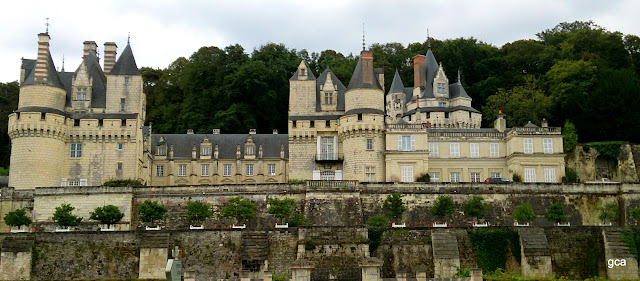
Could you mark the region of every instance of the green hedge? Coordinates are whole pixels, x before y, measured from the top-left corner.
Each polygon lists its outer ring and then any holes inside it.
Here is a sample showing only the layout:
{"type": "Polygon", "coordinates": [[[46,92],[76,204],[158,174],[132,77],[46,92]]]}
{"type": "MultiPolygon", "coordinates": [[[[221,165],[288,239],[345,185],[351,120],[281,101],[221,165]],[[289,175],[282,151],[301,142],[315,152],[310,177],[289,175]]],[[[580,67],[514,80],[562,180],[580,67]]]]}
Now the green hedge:
{"type": "Polygon", "coordinates": [[[584,149],[587,150],[593,148],[597,150],[599,154],[613,160],[618,159],[621,149],[623,143],[625,142],[619,141],[609,141],[605,142],[593,142],[584,144],[584,149]]]}
{"type": "Polygon", "coordinates": [[[471,240],[478,265],[480,267],[487,273],[496,271],[498,269],[505,269],[509,250],[519,263],[520,261],[520,250],[519,237],[516,231],[509,229],[478,229],[476,230],[469,230],[468,233],[471,240]]]}
{"type": "Polygon", "coordinates": [[[111,179],[106,181],[103,184],[103,186],[116,187],[132,186],[136,187],[144,185],[139,180],[131,179],[111,179]]]}

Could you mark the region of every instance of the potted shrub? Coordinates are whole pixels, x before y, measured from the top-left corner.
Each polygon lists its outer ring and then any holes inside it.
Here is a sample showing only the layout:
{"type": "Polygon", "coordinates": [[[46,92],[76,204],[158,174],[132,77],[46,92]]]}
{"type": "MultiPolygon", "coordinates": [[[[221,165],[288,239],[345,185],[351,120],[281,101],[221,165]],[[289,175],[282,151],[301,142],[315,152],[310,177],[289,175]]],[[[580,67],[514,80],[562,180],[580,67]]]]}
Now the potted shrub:
{"type": "Polygon", "coordinates": [[[246,228],[246,221],[251,218],[254,218],[256,206],[248,200],[242,198],[242,196],[230,197],[227,205],[223,207],[222,212],[222,217],[232,217],[236,218],[237,223],[233,225],[233,228],[246,228]]]}
{"type": "Polygon", "coordinates": [[[81,222],[83,218],[73,215],[72,212],[75,208],[68,204],[62,204],[61,206],[57,207],[52,217],[52,220],[57,223],[60,227],[55,230],[57,232],[66,232],[70,231],[70,227],[77,226],[81,222]]]}
{"type": "Polygon", "coordinates": [[[618,204],[615,202],[610,202],[606,204],[602,207],[597,208],[600,210],[599,219],[603,222],[599,225],[604,226],[611,226],[613,221],[615,221],[618,219],[619,211],[618,204]]]}
{"type": "Polygon", "coordinates": [[[447,227],[447,222],[442,221],[444,216],[454,213],[455,209],[455,204],[450,196],[443,195],[439,195],[434,205],[430,210],[430,212],[441,220],[441,221],[433,223],[433,227],[447,227]]]}
{"type": "Polygon", "coordinates": [[[116,224],[121,221],[124,215],[119,209],[119,208],[113,205],[108,205],[101,207],[97,207],[90,215],[90,219],[99,221],[102,224],[108,226],[105,228],[100,227],[100,231],[115,231],[115,228],[111,228],[111,225],[116,224]]]}
{"type": "Polygon", "coordinates": [[[402,198],[402,194],[398,193],[393,193],[388,196],[383,203],[383,207],[386,216],[393,220],[392,223],[392,227],[406,227],[406,224],[402,220],[402,216],[406,208],[404,205],[402,198]]]}
{"type": "Polygon", "coordinates": [[[515,210],[512,214],[513,217],[515,221],[514,225],[517,226],[529,226],[530,224],[536,217],[535,213],[533,211],[530,203],[527,203],[516,206],[515,210]]]}
{"type": "Polygon", "coordinates": [[[5,213],[4,220],[5,224],[11,227],[17,227],[17,229],[11,229],[11,232],[27,232],[26,228],[25,230],[21,229],[22,226],[27,226],[31,224],[32,220],[26,214],[26,210],[23,208],[17,209],[6,214],[5,213]]]}
{"type": "Polygon", "coordinates": [[[212,212],[208,204],[200,201],[189,201],[187,205],[187,220],[190,225],[190,229],[204,229],[204,226],[201,224],[208,218],[212,216],[212,212]]]}
{"type": "MultiPolygon", "coordinates": [[[[296,204],[295,200],[288,198],[281,199],[275,198],[270,198],[268,201],[270,206],[267,212],[275,216],[281,223],[292,215],[292,209],[296,204]]],[[[280,224],[276,223],[275,228],[288,228],[289,223],[284,224],[280,224]]]]}
{"type": "MultiPolygon", "coordinates": [[[[140,221],[154,225],[155,220],[162,220],[167,212],[167,208],[163,205],[158,203],[157,201],[146,200],[137,207],[137,211],[140,221]]],[[[146,230],[160,230],[160,227],[156,225],[155,227],[144,226],[146,230]]]]}
{"type": "Polygon", "coordinates": [[[552,204],[547,208],[544,218],[551,222],[555,222],[557,226],[571,226],[568,222],[568,217],[564,214],[564,210],[563,203],[561,202],[557,202],[552,204]]]}
{"type": "Polygon", "coordinates": [[[465,214],[473,218],[474,220],[472,225],[475,227],[488,227],[488,223],[479,223],[478,220],[484,217],[484,211],[490,208],[483,202],[484,198],[480,196],[473,196],[471,200],[467,201],[463,206],[465,214]]]}

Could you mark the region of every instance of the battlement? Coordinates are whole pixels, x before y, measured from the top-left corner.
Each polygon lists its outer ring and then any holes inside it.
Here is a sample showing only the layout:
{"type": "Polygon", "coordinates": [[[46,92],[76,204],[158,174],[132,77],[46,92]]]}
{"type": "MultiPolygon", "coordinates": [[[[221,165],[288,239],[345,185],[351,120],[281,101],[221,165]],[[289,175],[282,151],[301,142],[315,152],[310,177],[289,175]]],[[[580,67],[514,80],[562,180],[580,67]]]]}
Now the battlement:
{"type": "Polygon", "coordinates": [[[65,117],[55,113],[33,112],[18,112],[9,115],[8,132],[11,139],[22,137],[44,137],[62,140],[66,138],[68,132],[65,117]]]}

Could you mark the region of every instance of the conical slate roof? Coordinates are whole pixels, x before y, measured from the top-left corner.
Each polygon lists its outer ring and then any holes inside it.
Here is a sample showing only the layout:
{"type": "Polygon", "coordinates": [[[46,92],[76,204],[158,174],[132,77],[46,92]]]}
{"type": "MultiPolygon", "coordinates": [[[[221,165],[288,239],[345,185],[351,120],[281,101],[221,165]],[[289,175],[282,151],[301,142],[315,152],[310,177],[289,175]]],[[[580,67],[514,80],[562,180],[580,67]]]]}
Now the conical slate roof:
{"type": "MultiPolygon", "coordinates": [[[[49,51],[47,51],[47,79],[44,83],[55,87],[64,88],[64,86],[60,79],[60,78],[54,64],[53,60],[49,51]]],[[[35,70],[36,60],[33,60],[33,65],[32,63],[33,68],[25,78],[25,80],[21,85],[28,85],[35,84],[35,70]]],[[[25,63],[23,60],[23,66],[25,63]]],[[[37,81],[40,83],[43,81],[37,81]]]]}
{"type": "Polygon", "coordinates": [[[109,73],[109,74],[114,75],[140,75],[140,73],[137,66],[130,45],[128,43],[123,52],[118,59],[109,73]]]}
{"type": "Polygon", "coordinates": [[[374,88],[379,89],[381,88],[378,82],[377,78],[374,74],[374,70],[366,74],[363,73],[362,64],[362,56],[358,61],[351,78],[349,83],[347,89],[364,88],[374,88]],[[371,75],[370,81],[373,81],[373,84],[367,83],[364,82],[363,75],[371,75]]]}
{"type": "Polygon", "coordinates": [[[389,93],[403,93],[404,91],[404,86],[402,81],[399,75],[399,73],[396,69],[392,83],[390,87],[389,93]]]}
{"type": "Polygon", "coordinates": [[[459,97],[470,98],[471,98],[466,92],[461,83],[459,82],[457,82],[457,83],[449,85],[450,97],[451,99],[459,97]]]}
{"type": "Polygon", "coordinates": [[[328,66],[327,66],[325,70],[321,73],[317,80],[316,87],[316,111],[322,111],[322,98],[320,95],[320,86],[325,84],[328,77],[332,78],[331,79],[337,87],[337,94],[336,101],[337,103],[336,110],[341,111],[339,110],[344,110],[345,106],[344,101],[344,93],[346,90],[346,88],[336,75],[332,72],[328,66]]]}
{"type": "Polygon", "coordinates": [[[425,92],[422,97],[428,98],[433,97],[433,80],[437,73],[439,67],[434,55],[433,56],[430,46],[426,54],[425,61],[424,65],[425,65],[426,80],[425,87],[425,92]]]}

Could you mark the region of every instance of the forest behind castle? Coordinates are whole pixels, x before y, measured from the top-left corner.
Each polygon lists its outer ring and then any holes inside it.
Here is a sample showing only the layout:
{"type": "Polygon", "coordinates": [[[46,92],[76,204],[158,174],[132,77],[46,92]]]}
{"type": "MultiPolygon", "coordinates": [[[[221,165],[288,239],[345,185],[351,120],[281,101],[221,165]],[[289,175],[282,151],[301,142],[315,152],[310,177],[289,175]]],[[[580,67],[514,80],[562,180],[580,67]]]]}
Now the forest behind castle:
{"type": "MultiPolygon", "coordinates": [[[[472,105],[483,113],[483,127],[490,127],[500,109],[507,115],[507,127],[523,126],[528,120],[538,124],[542,118],[547,118],[551,126],[574,126],[580,142],[620,140],[640,143],[640,36],[606,30],[592,22],[560,23],[554,28],[539,32],[534,39],[517,40],[499,47],[485,43],[475,38],[431,39],[432,50],[438,62],[442,64],[451,84],[456,83],[459,70],[462,84],[473,99],[472,105]]],[[[239,45],[203,47],[188,58],[179,57],[165,69],[141,68],[147,95],[147,124],[153,122],[153,133],[186,133],[186,129],[194,129],[196,133],[211,133],[212,129],[219,128],[224,133],[247,133],[250,128],[256,128],[259,133],[270,133],[273,128],[286,134],[289,88],[289,79],[302,59],[306,60],[316,77],[328,66],[344,84],[348,84],[359,54],[341,54],[329,49],[320,53],[291,49],[282,44],[269,43],[251,51],[239,45]]],[[[395,70],[399,71],[405,87],[413,87],[413,56],[427,53],[427,40],[406,45],[399,43],[373,44],[368,47],[374,53],[374,66],[383,68],[385,75],[385,94],[389,89],[395,70]]],[[[0,83],[0,167],[9,167],[10,141],[7,132],[8,115],[17,108],[19,87],[17,82],[0,83]]]]}

